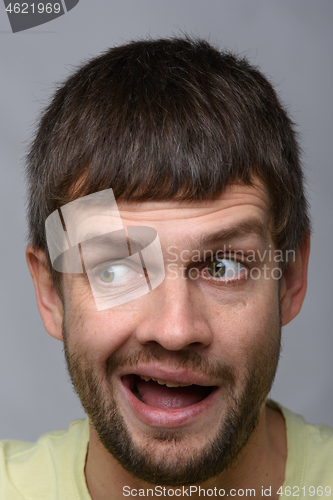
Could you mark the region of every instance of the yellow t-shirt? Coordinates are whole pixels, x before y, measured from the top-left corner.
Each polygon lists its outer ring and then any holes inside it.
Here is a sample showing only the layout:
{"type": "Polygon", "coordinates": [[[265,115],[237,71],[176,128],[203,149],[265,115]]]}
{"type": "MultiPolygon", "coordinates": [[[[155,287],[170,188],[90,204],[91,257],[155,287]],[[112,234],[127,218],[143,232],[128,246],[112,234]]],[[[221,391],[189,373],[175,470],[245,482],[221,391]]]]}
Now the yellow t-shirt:
{"type": "Polygon", "coordinates": [[[286,421],[287,439],[287,449],[288,451],[284,483],[280,492],[280,498],[284,500],[288,497],[291,499],[328,499],[333,500],[333,429],[326,425],[311,425],[305,422],[303,417],[292,412],[269,400],[268,405],[281,411],[286,421]]]}
{"type": "Polygon", "coordinates": [[[89,434],[88,419],[73,422],[67,431],[57,431],[44,435],[35,443],[7,440],[0,443],[0,500],[91,500],[85,481],[84,471],[89,434]]]}
{"type": "MultiPolygon", "coordinates": [[[[0,442],[0,500],[91,500],[85,481],[84,471],[89,435],[88,419],[73,422],[67,431],[59,431],[44,435],[35,443],[30,443],[9,440],[0,442]]],[[[333,429],[325,425],[315,426],[307,424],[301,416],[295,414],[268,400],[268,405],[281,411],[286,421],[288,453],[286,468],[285,481],[280,492],[280,498],[284,500],[288,497],[295,499],[328,499],[333,500],[333,429]]]]}

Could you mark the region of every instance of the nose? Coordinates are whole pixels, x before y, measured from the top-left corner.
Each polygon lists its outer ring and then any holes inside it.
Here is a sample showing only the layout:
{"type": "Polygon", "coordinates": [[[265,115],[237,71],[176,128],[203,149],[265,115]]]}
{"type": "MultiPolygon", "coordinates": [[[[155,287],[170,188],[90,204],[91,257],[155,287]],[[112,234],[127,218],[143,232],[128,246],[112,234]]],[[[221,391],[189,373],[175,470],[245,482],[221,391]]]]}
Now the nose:
{"type": "Polygon", "coordinates": [[[186,280],[180,277],[174,280],[166,278],[162,284],[148,295],[149,306],[145,309],[145,318],[140,323],[136,331],[136,337],[139,343],[146,345],[150,344],[157,343],[166,349],[172,351],[177,351],[189,346],[200,348],[208,346],[212,340],[212,333],[208,321],[206,320],[199,303],[199,298],[191,288],[186,280]]]}

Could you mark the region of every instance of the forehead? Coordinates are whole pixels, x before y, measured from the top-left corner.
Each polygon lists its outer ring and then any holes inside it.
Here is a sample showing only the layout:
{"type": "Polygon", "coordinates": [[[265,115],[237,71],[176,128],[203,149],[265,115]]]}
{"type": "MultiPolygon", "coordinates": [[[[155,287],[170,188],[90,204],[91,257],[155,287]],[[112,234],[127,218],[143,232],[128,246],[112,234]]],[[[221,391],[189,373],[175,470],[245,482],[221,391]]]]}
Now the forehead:
{"type": "Polygon", "coordinates": [[[181,202],[172,201],[160,202],[126,203],[122,202],[117,203],[120,216],[124,225],[144,225],[153,227],[158,231],[160,236],[169,236],[169,238],[183,238],[194,231],[198,233],[212,229],[231,229],[242,224],[247,221],[252,221],[263,228],[269,229],[270,221],[270,203],[267,189],[259,180],[252,185],[230,184],[218,199],[211,201],[181,202]]]}

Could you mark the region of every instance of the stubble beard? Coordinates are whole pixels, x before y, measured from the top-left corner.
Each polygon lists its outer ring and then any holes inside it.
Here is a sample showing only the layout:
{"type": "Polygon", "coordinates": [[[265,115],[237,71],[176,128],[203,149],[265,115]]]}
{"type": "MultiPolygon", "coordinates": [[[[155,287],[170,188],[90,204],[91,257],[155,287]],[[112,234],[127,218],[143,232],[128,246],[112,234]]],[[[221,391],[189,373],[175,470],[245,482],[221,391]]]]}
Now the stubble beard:
{"type": "Polygon", "coordinates": [[[224,365],[213,366],[195,352],[177,353],[179,365],[202,371],[221,375],[221,382],[229,386],[225,407],[226,411],[215,437],[200,449],[192,447],[182,430],[153,431],[149,437],[149,441],[141,447],[135,443],[124,419],[113,397],[109,380],[115,368],[121,365],[134,366],[140,361],[170,359],[170,353],[166,355],[164,350],[146,347],[123,359],[110,358],[105,369],[104,377],[98,376],[93,366],[84,366],[78,354],[69,352],[68,335],[64,324],[64,351],[68,369],[74,389],[78,395],[85,410],[104,447],[114,456],[121,466],[136,477],[149,483],[168,486],[190,485],[203,482],[221,473],[232,466],[257,426],[263,404],[271,388],[275,375],[280,354],[281,327],[278,335],[256,348],[248,361],[247,376],[240,395],[235,394],[235,373],[232,367],[224,365]],[[160,451],[163,443],[163,452],[160,451]]]}

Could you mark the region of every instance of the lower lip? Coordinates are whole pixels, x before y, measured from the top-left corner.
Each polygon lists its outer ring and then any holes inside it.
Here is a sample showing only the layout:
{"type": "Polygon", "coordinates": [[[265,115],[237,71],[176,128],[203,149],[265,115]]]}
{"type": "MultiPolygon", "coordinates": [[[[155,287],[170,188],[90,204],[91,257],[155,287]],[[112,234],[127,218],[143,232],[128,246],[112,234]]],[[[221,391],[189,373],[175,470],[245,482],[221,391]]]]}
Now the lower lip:
{"type": "Polygon", "coordinates": [[[188,425],[209,411],[216,401],[219,388],[214,388],[210,394],[204,399],[193,405],[175,410],[164,410],[150,406],[142,402],[133,394],[131,390],[120,381],[121,390],[133,413],[141,420],[145,423],[153,427],[173,428],[188,425]]]}

